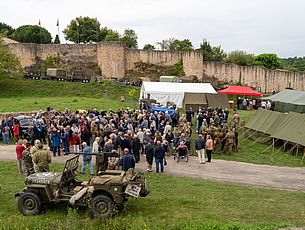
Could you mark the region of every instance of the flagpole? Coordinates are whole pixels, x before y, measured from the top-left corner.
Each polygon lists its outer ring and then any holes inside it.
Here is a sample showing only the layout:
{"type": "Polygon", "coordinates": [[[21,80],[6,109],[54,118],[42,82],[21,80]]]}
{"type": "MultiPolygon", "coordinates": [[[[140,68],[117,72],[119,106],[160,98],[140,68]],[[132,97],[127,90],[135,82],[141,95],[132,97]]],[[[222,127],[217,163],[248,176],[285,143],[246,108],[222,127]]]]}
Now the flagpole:
{"type": "Polygon", "coordinates": [[[57,19],[57,23],[58,31],[58,37],[60,41],[60,37],[59,30],[60,32],[59,27],[59,19],[57,19]]]}
{"type": "Polygon", "coordinates": [[[39,18],[39,22],[40,32],[39,30],[40,34],[39,32],[40,36],[40,41],[41,43],[39,44],[42,44],[42,36],[41,23],[40,19],[39,18]]]}

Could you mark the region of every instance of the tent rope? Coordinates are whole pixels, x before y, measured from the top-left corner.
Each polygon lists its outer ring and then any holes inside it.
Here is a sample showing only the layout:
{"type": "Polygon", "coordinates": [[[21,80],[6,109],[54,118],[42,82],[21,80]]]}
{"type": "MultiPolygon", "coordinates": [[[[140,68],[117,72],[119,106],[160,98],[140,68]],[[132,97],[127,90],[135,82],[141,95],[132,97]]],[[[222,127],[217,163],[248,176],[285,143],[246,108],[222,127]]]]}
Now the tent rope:
{"type": "Polygon", "coordinates": [[[276,143],[279,139],[278,139],[270,145],[262,152],[261,153],[261,154],[265,152],[276,143]]]}

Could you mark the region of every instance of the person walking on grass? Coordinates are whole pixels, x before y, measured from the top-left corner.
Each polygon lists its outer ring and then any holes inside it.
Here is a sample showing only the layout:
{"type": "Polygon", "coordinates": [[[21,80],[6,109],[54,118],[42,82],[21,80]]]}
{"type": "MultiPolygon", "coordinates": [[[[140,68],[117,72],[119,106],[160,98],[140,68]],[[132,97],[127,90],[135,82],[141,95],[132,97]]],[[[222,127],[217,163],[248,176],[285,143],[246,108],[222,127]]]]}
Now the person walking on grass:
{"type": "Polygon", "coordinates": [[[91,159],[92,161],[92,155],[88,155],[92,153],[92,150],[90,146],[88,146],[86,142],[84,142],[82,143],[83,149],[83,160],[81,172],[83,174],[85,174],[86,169],[86,165],[90,166],[89,167],[91,177],[92,176],[94,175],[93,167],[92,164],[91,159]]]}
{"type": "Polygon", "coordinates": [[[51,156],[48,151],[49,150],[43,149],[43,145],[41,142],[38,146],[38,150],[33,154],[33,162],[35,163],[34,168],[35,168],[35,172],[48,172],[49,170],[49,165],[51,162],[51,156]]]}

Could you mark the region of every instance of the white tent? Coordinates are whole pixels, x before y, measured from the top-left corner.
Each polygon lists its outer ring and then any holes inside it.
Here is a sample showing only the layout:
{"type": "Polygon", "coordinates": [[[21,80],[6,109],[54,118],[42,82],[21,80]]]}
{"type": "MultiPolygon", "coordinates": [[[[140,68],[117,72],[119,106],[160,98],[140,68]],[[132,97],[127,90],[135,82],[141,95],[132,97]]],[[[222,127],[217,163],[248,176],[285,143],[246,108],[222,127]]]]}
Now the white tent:
{"type": "Polygon", "coordinates": [[[182,108],[184,99],[185,93],[196,93],[201,94],[205,93],[214,94],[218,94],[210,83],[181,83],[159,82],[143,82],[140,93],[140,99],[147,98],[149,93],[151,99],[154,99],[161,104],[165,106],[168,101],[173,102],[178,106],[176,107],[182,108]]]}

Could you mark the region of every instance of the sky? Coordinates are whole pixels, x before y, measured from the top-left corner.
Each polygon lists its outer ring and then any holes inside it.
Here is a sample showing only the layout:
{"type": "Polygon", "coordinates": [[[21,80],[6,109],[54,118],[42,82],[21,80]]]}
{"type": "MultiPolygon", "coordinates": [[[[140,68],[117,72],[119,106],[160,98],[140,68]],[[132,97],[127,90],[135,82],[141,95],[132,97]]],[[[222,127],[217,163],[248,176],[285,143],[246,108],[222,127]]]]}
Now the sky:
{"type": "Polygon", "coordinates": [[[304,12],[305,6],[305,0],[86,0],[0,0],[0,21],[17,28],[23,25],[37,25],[40,19],[41,26],[45,28],[55,37],[58,32],[57,19],[59,19],[60,41],[66,43],[63,32],[72,19],[81,16],[88,16],[92,18],[97,18],[101,25],[116,30],[122,34],[126,28],[134,29],[138,37],[139,48],[143,48],[144,44],[152,44],[156,46],[156,43],[168,38],[189,39],[195,48],[198,48],[203,39],[207,39],[213,46],[221,46],[225,52],[240,50],[257,55],[263,53],[275,53],[280,57],[305,56],[305,16],[304,12]]]}

